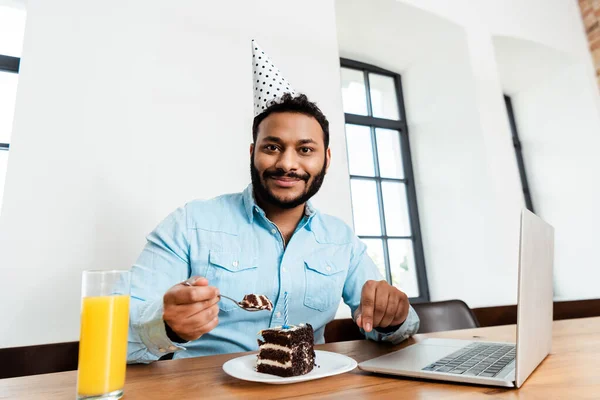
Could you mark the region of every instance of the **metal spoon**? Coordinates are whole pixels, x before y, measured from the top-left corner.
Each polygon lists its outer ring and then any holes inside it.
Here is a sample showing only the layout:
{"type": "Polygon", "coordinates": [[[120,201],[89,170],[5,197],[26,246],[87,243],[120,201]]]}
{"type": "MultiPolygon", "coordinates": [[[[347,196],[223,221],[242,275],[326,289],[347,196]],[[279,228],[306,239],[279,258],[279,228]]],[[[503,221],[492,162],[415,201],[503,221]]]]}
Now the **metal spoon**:
{"type": "MultiPolygon", "coordinates": [[[[239,302],[234,299],[224,295],[220,294],[219,293],[219,297],[227,299],[233,302],[240,308],[246,311],[251,312],[262,311],[267,309],[253,308],[255,307],[248,307],[244,306],[241,302],[239,302]]],[[[188,280],[186,280],[181,283],[187,286],[193,286],[191,282],[188,280]]]]}

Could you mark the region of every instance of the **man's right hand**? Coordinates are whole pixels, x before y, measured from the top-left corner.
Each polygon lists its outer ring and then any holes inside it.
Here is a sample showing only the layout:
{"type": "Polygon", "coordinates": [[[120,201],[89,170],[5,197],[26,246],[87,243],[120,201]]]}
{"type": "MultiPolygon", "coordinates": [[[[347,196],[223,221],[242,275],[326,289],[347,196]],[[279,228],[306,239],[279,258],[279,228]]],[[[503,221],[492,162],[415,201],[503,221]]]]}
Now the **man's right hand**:
{"type": "Polygon", "coordinates": [[[218,325],[219,301],[219,292],[216,287],[208,286],[208,279],[200,277],[195,277],[188,280],[192,286],[188,286],[180,283],[170,288],[165,294],[163,298],[164,308],[163,315],[163,319],[175,334],[187,341],[192,341],[197,339],[204,334],[209,332],[218,325]]]}

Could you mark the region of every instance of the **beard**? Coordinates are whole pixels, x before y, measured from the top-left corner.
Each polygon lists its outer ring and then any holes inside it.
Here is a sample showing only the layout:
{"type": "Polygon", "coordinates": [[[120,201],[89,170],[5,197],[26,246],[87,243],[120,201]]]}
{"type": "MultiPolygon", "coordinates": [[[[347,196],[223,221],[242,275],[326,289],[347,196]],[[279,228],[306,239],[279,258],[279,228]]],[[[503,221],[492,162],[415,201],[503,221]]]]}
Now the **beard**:
{"type": "Polygon", "coordinates": [[[298,174],[294,172],[290,172],[286,173],[283,169],[268,170],[264,171],[261,177],[254,164],[254,151],[251,155],[250,165],[251,179],[255,197],[273,206],[283,209],[291,209],[305,203],[319,191],[323,183],[326,172],[327,160],[326,156],[321,170],[313,179],[309,186],[308,182],[310,181],[311,175],[307,173],[303,174],[298,174]],[[277,177],[284,177],[282,176],[303,180],[305,183],[305,192],[292,199],[282,200],[273,194],[271,190],[267,187],[265,183],[268,178],[277,177]]]}

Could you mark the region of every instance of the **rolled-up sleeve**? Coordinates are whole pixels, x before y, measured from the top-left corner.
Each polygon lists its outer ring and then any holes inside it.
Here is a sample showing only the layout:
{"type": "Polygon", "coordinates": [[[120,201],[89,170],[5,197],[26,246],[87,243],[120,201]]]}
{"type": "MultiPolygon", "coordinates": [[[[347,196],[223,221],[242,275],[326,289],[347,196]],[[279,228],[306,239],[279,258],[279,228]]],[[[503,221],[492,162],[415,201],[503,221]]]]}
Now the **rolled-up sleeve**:
{"type": "MultiPolygon", "coordinates": [[[[385,279],[367,253],[367,248],[365,244],[356,237],[352,241],[353,248],[350,263],[349,272],[344,286],[343,295],[344,302],[350,307],[353,318],[354,319],[361,300],[362,288],[368,280],[380,281],[385,279]]],[[[360,331],[369,339],[379,341],[391,342],[397,344],[416,334],[419,328],[419,317],[411,306],[406,320],[399,326],[397,330],[389,333],[383,333],[373,329],[369,332],[360,331]]]]}
{"type": "Polygon", "coordinates": [[[190,273],[189,254],[189,245],[187,227],[187,215],[185,206],[176,210],[158,225],[154,231],[147,236],[147,243],[131,270],[131,291],[130,320],[127,359],[128,363],[148,363],[156,360],[165,354],[186,349],[183,345],[174,343],[168,338],[163,321],[163,297],[166,291],[175,284],[188,278],[190,273]]]}

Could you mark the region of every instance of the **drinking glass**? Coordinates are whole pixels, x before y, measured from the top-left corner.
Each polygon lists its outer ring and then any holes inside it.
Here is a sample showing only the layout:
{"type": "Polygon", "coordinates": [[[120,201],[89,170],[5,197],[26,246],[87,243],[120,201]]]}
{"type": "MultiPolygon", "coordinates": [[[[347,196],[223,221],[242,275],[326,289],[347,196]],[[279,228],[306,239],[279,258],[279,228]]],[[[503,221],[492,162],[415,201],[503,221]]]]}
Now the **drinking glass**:
{"type": "Polygon", "coordinates": [[[77,399],[81,400],[102,399],[120,399],[123,395],[125,379],[129,317],[130,287],[130,272],[123,270],[111,271],[84,271],[82,277],[81,322],[77,382],[77,399]]]}

